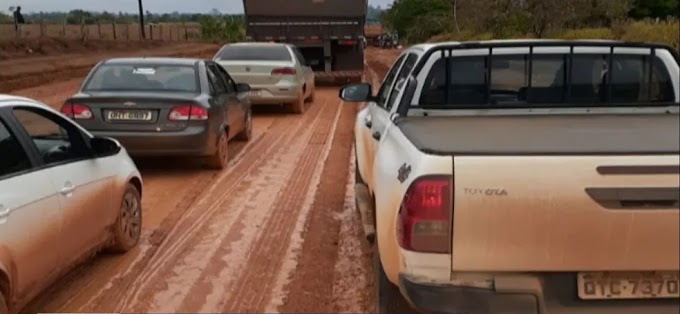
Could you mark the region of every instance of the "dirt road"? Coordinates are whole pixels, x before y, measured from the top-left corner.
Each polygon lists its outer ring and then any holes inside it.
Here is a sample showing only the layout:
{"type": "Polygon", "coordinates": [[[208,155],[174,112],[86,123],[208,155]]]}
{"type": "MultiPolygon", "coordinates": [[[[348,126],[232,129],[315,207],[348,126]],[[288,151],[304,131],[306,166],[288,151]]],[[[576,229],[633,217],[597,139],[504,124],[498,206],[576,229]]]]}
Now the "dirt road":
{"type": "MultiPolygon", "coordinates": [[[[371,251],[362,239],[352,193],[353,154],[352,149],[354,117],[358,106],[344,103],[337,99],[337,88],[319,88],[315,101],[303,115],[288,114],[275,107],[256,109],[254,121],[254,138],[247,144],[234,143],[229,149],[231,161],[227,170],[221,172],[202,170],[198,163],[185,160],[136,160],[145,181],[143,202],[144,216],[143,240],[137,249],[123,256],[101,255],[91,259],[54,284],[24,309],[23,313],[54,312],[364,312],[373,312],[371,251]]],[[[83,78],[76,77],[29,88],[11,90],[12,94],[32,97],[58,108],[65,98],[76,90],[83,78]]],[[[366,81],[378,81],[385,70],[367,71],[366,81]]],[[[368,64],[392,61],[382,53],[370,58],[368,64]]],[[[197,53],[186,46],[173,51],[180,54],[197,53]]]]}

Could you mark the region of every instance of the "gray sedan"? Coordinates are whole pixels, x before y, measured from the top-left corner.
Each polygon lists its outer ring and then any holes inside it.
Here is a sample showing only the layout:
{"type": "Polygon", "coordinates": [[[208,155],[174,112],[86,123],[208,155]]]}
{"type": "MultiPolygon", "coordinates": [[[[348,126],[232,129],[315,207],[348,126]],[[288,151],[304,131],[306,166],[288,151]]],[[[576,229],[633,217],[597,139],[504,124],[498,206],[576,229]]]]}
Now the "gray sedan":
{"type": "Polygon", "coordinates": [[[91,70],[77,93],[68,99],[60,110],[94,135],[112,137],[118,140],[132,156],[184,156],[203,157],[210,168],[223,169],[228,162],[227,145],[231,139],[247,141],[251,138],[252,126],[251,106],[248,96],[249,84],[236,84],[224,68],[211,60],[172,58],[122,58],[102,61],[91,70]]]}

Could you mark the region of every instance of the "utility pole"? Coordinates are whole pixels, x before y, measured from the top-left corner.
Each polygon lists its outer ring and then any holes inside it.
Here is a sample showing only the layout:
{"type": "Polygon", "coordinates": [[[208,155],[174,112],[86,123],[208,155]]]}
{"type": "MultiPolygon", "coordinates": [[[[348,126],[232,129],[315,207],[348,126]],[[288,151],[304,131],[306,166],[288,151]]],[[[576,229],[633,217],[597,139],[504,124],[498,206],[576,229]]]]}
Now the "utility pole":
{"type": "Polygon", "coordinates": [[[139,15],[140,31],[141,37],[144,39],[146,39],[145,33],[144,20],[144,13],[143,9],[142,0],[138,0],[139,10],[139,15]]]}

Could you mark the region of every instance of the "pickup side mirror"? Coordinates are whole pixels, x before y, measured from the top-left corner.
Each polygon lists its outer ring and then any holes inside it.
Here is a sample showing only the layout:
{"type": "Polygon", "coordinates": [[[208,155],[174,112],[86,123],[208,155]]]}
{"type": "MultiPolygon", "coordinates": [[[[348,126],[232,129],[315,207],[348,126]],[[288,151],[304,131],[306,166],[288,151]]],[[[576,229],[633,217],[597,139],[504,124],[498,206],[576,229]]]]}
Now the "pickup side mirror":
{"type": "Polygon", "coordinates": [[[245,83],[237,83],[236,85],[237,91],[238,93],[242,93],[249,92],[251,89],[250,85],[245,83]]]}
{"type": "Polygon", "coordinates": [[[373,100],[372,91],[372,86],[367,83],[360,83],[358,84],[352,84],[346,85],[340,89],[339,94],[339,98],[345,101],[350,102],[364,102],[373,100]]]}
{"type": "Polygon", "coordinates": [[[107,157],[112,156],[117,154],[121,151],[122,147],[119,142],[114,139],[106,137],[94,137],[90,140],[90,144],[94,152],[97,157],[107,157]]]}

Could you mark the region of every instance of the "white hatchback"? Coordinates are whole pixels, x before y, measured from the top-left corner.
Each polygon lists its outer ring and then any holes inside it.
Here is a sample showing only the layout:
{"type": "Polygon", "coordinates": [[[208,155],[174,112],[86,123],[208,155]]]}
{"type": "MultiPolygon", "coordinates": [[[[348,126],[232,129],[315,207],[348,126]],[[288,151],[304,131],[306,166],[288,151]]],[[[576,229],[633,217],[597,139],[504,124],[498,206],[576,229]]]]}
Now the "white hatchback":
{"type": "Polygon", "coordinates": [[[63,115],[45,105],[30,99],[5,95],[0,96],[0,314],[15,313],[51,283],[89,255],[102,249],[123,253],[136,246],[140,238],[142,219],[141,197],[142,193],[142,178],[134,163],[118,142],[109,138],[95,137],[63,115]]]}

